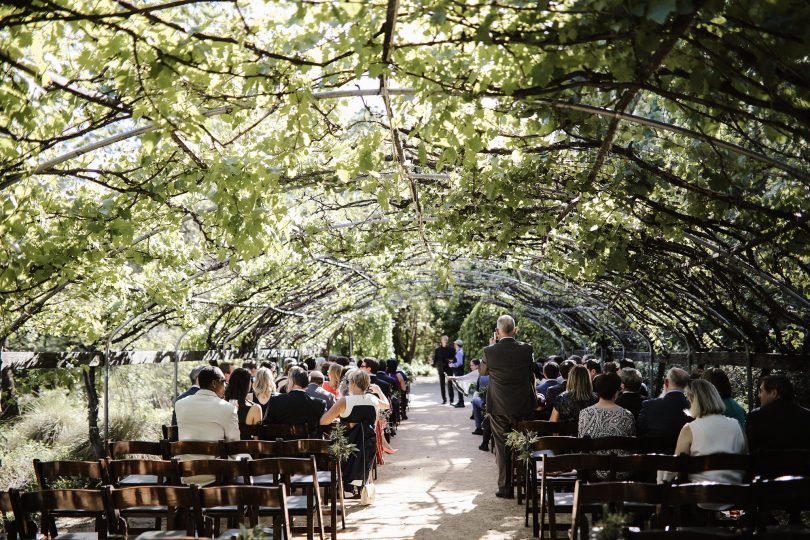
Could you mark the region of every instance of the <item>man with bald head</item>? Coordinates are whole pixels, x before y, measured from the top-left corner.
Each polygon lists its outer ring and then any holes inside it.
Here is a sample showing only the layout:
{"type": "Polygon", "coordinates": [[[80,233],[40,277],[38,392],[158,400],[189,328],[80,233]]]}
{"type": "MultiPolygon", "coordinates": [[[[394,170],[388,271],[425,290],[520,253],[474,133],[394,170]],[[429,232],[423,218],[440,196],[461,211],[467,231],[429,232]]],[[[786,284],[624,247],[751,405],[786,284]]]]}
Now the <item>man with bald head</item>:
{"type": "Polygon", "coordinates": [[[637,423],[637,433],[639,437],[650,439],[648,446],[650,450],[670,454],[674,453],[679,433],[688,420],[685,410],[689,410],[690,404],[684,393],[690,379],[689,375],[685,370],[678,368],[672,368],[667,372],[664,382],[664,395],[658,398],[646,400],[642,404],[637,423]]]}
{"type": "Polygon", "coordinates": [[[511,455],[505,444],[505,437],[519,421],[529,418],[536,407],[536,402],[533,351],[531,345],[515,340],[517,330],[514,319],[507,314],[498,318],[496,330],[490,345],[483,350],[483,356],[479,372],[483,376],[489,375],[490,379],[487,394],[486,404],[494,441],[499,474],[497,497],[504,498],[513,498],[513,487],[511,483],[511,455]]]}

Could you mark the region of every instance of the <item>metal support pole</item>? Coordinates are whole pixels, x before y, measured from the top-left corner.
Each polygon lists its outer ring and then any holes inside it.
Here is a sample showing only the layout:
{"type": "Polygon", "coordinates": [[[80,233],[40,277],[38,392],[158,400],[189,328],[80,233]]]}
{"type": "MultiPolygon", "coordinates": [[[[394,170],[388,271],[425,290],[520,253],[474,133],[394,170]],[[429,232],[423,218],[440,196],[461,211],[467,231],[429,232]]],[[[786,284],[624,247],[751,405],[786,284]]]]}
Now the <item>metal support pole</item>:
{"type": "Polygon", "coordinates": [[[650,384],[649,391],[651,394],[654,390],[655,384],[654,377],[655,377],[654,373],[655,369],[654,368],[655,356],[653,347],[651,339],[645,334],[639,331],[636,331],[646,342],[648,346],[650,356],[649,358],[650,380],[650,384]]]}
{"type": "Polygon", "coordinates": [[[353,330],[349,330],[348,332],[349,342],[349,358],[352,359],[354,354],[354,341],[353,330]]]}
{"type": "Polygon", "coordinates": [[[105,444],[109,437],[109,385],[110,363],[110,354],[111,342],[118,333],[129,324],[141,316],[144,312],[139,312],[120,324],[110,335],[107,340],[104,355],[104,438],[105,444]]]}
{"type": "Polygon", "coordinates": [[[176,401],[179,395],[178,386],[179,358],[180,345],[182,341],[192,329],[188,329],[181,334],[176,341],[174,351],[175,351],[174,360],[174,379],[173,383],[174,401],[176,401]]]}

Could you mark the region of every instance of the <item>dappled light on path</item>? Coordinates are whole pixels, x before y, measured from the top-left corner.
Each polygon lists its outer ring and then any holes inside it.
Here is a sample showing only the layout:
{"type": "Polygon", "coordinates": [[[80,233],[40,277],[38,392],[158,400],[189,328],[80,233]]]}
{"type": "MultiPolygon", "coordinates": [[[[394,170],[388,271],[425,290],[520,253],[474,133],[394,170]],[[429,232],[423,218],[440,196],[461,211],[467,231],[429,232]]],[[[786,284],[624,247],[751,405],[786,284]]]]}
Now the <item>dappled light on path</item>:
{"type": "Polygon", "coordinates": [[[400,449],[396,455],[386,456],[386,465],[379,467],[376,503],[368,507],[359,506],[353,501],[348,502],[347,529],[342,534],[343,538],[384,539],[457,539],[496,540],[530,538],[530,530],[523,527],[523,508],[513,501],[495,498],[497,472],[493,454],[478,449],[482,438],[472,434],[471,406],[468,402],[463,410],[441,404],[436,379],[420,378],[413,390],[409,420],[402,423],[398,434],[392,441],[392,447],[400,449]]]}

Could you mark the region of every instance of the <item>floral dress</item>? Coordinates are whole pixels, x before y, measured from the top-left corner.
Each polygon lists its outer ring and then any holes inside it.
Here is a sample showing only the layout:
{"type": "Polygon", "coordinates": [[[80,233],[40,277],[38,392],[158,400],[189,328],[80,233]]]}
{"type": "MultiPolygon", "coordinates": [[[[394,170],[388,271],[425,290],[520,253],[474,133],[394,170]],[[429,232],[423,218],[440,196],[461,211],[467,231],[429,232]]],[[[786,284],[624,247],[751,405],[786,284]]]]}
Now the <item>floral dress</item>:
{"type": "Polygon", "coordinates": [[[557,397],[554,407],[558,412],[560,422],[568,422],[577,421],[581,410],[595,404],[598,400],[594,393],[590,399],[582,401],[574,400],[572,395],[567,390],[557,397]]]}
{"type": "MultiPolygon", "coordinates": [[[[591,406],[581,410],[579,414],[578,427],[578,436],[595,438],[621,436],[635,436],[635,421],[631,412],[619,406],[611,408],[604,408],[591,406]]],[[[594,453],[603,454],[627,454],[623,451],[600,450],[594,453]]],[[[599,470],[595,472],[598,479],[603,480],[608,477],[609,472],[599,470]]],[[[619,480],[628,479],[629,475],[619,473],[616,478],[619,480]]]]}

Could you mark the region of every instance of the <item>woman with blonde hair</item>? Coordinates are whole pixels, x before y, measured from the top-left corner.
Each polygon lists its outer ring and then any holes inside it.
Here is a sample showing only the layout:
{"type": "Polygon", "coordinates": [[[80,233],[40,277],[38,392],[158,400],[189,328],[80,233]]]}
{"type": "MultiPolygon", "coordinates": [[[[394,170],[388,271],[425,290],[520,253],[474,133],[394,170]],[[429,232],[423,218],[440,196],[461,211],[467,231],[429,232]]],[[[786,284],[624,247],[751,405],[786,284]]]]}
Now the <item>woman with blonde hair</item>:
{"type": "MultiPolygon", "coordinates": [[[[721,453],[728,454],[742,454],[747,452],[746,440],[738,421],[725,415],[725,406],[717,390],[711,382],[701,379],[691,380],[686,390],[686,396],[690,403],[690,414],[695,420],[684,425],[680,432],[676,445],[675,455],[679,455],[683,453],[696,456],[721,453]]],[[[707,481],[725,483],[742,483],[743,471],[724,470],[697,473],[689,475],[689,482],[698,482],[707,481]]]]}
{"type": "Polygon", "coordinates": [[[359,451],[351,456],[342,466],[344,490],[348,492],[355,492],[357,487],[366,485],[369,473],[376,457],[381,457],[377,432],[375,428],[378,409],[390,409],[390,403],[378,385],[370,383],[370,375],[361,369],[353,369],[345,375],[348,383],[348,395],[339,398],[335,404],[323,414],[320,421],[320,425],[328,425],[338,418],[349,427],[346,437],[349,443],[355,444],[359,451]]]}
{"type": "Polygon", "coordinates": [[[263,367],[257,370],[253,385],[254,395],[254,402],[260,406],[262,410],[262,418],[266,417],[270,399],[276,392],[276,385],[271,370],[265,367],[263,367]]]}
{"type": "Polygon", "coordinates": [[[337,363],[331,363],[328,369],[327,375],[329,380],[324,383],[323,388],[337,397],[339,397],[339,389],[341,378],[343,371],[343,366],[337,363]]]}
{"type": "Polygon", "coordinates": [[[584,365],[578,365],[573,367],[569,373],[567,382],[566,391],[559,395],[555,401],[555,405],[550,417],[550,421],[557,422],[565,422],[578,421],[580,411],[597,403],[598,399],[594,393],[589,371],[584,365]]]}

